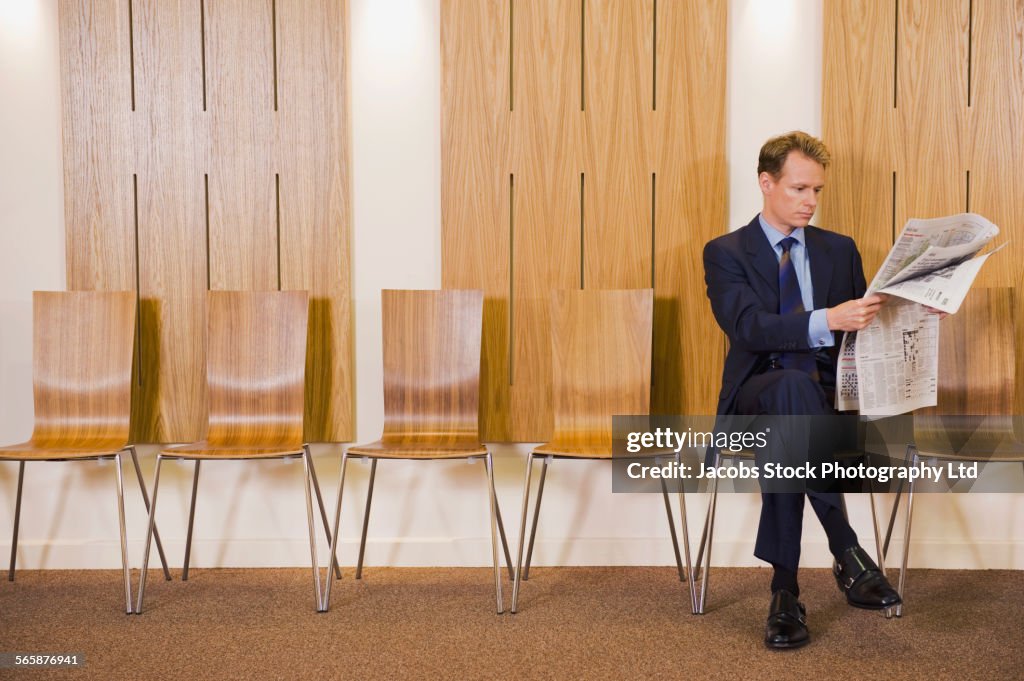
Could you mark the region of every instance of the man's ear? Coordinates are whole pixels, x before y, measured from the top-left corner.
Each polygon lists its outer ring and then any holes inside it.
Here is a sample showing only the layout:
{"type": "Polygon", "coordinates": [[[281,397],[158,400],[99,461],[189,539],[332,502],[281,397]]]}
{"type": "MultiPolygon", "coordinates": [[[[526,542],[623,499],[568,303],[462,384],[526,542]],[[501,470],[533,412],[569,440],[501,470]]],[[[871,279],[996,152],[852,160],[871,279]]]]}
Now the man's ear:
{"type": "Polygon", "coordinates": [[[758,179],[759,185],[763,194],[769,194],[775,183],[775,179],[766,171],[764,171],[759,174],[758,179]]]}

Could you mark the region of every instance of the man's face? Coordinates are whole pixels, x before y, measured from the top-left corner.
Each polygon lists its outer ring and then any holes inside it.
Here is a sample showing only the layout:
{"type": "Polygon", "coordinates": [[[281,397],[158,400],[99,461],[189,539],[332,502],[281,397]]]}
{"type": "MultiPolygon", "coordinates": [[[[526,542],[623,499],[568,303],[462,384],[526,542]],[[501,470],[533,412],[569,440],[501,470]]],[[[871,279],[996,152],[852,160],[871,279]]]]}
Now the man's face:
{"type": "Polygon", "coordinates": [[[808,225],[817,207],[818,196],[824,186],[825,170],[820,164],[798,151],[791,151],[783,165],[780,175],[777,179],[766,172],[759,173],[759,183],[764,198],[762,214],[766,221],[787,235],[794,229],[808,225]]]}

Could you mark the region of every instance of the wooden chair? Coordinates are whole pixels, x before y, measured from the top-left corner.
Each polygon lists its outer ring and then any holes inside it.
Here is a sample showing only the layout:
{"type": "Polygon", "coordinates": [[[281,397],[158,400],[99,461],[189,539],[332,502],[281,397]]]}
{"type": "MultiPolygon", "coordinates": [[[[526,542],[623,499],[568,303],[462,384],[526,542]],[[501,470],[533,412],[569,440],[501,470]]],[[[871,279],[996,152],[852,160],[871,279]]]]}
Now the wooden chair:
{"type": "Polygon", "coordinates": [[[207,314],[208,327],[207,374],[209,407],[207,439],[195,443],[163,449],[157,456],[153,495],[139,587],[136,612],[142,612],[151,537],[155,526],[155,514],[161,466],[165,459],[194,460],[195,464],[182,580],[187,580],[200,462],[204,460],[248,460],[301,458],[304,465],[307,517],[317,611],[321,606],[321,593],[310,488],[316,493],[325,530],[329,538],[327,518],[309,448],[303,439],[303,427],[308,311],[308,297],[305,291],[271,292],[233,291],[212,291],[208,293],[207,314]]]}
{"type": "MultiPolygon", "coordinates": [[[[128,565],[121,455],[126,451],[130,453],[145,505],[149,510],[149,500],[134,446],[128,444],[131,406],[131,384],[136,308],[135,292],[37,292],[33,293],[33,386],[35,413],[33,434],[28,442],[0,448],[0,460],[19,462],[13,534],[8,580],[14,581],[25,464],[30,461],[76,461],[113,459],[115,463],[123,575],[127,614],[132,612],[130,575],[128,565]]],[[[158,534],[157,541],[166,580],[170,577],[158,534]]]]}
{"type": "MultiPolygon", "coordinates": [[[[1007,287],[972,289],[957,313],[940,322],[940,331],[937,406],[914,412],[914,439],[907,449],[907,462],[917,467],[923,458],[947,462],[1024,462],[1024,446],[1014,428],[1015,367],[1014,289],[1007,287]]],[[[912,479],[908,484],[904,537],[898,590],[905,603],[905,587],[913,513],[915,483],[912,479]]],[[[884,544],[884,552],[888,549],[900,502],[902,484],[894,501],[884,544]]],[[[896,608],[896,616],[902,616],[901,605],[896,608]]]]}
{"type": "MultiPolygon", "coordinates": [[[[523,499],[518,552],[511,612],[517,611],[520,582],[527,580],[548,464],[555,459],[594,459],[611,460],[613,446],[612,415],[645,415],[649,413],[650,399],[653,314],[653,289],[637,290],[565,290],[553,292],[551,312],[552,327],[554,432],[551,441],[533,449],[528,460],[523,499]],[[524,571],[523,555],[533,464],[536,457],[544,460],[539,482],[524,571]]],[[[680,580],[689,580],[691,610],[693,606],[693,589],[684,499],[679,494],[687,569],[684,573],[667,490],[662,480],[662,489],[680,580]]]]}
{"type": "MultiPolygon", "coordinates": [[[[357,580],[361,575],[376,468],[379,459],[433,460],[438,459],[484,459],[490,503],[492,545],[497,611],[502,614],[503,608],[497,540],[499,533],[511,577],[511,560],[494,486],[492,455],[480,441],[478,427],[478,404],[483,302],[483,292],[478,290],[383,290],[382,297],[384,407],[385,419],[382,437],[373,443],[351,447],[343,456],[330,554],[335,559],[338,539],[341,504],[348,458],[352,455],[372,460],[356,572],[357,580]]],[[[331,584],[329,580],[325,591],[324,610],[329,607],[331,584]]]]}

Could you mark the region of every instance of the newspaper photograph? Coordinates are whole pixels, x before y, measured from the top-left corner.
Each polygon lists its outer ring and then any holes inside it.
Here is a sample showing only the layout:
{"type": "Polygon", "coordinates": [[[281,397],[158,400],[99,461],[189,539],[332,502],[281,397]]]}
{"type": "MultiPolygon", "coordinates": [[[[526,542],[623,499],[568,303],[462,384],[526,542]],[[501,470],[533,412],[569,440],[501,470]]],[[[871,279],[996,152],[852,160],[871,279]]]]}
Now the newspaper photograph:
{"type": "Polygon", "coordinates": [[[999,233],[999,228],[980,215],[964,213],[941,218],[909,220],[868,288],[867,294],[880,293],[892,296],[869,326],[859,332],[845,335],[840,351],[837,380],[836,407],[839,411],[856,410],[867,416],[894,415],[937,404],[938,316],[925,310],[925,305],[952,314],[958,310],[986,259],[1006,244],[975,258],[999,233]]]}

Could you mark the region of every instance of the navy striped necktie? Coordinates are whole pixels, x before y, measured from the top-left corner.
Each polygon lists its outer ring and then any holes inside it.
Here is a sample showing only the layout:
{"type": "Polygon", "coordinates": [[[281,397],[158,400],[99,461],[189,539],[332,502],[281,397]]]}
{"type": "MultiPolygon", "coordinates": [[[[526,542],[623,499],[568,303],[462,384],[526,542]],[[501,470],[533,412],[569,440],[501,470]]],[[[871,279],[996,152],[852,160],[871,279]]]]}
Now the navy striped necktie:
{"type": "MultiPolygon", "coordinates": [[[[795,314],[805,312],[799,281],[790,254],[790,250],[797,241],[794,237],[787,237],[778,242],[782,249],[782,253],[779,263],[779,297],[780,303],[779,310],[780,314],[795,314]]],[[[779,354],[779,364],[786,369],[796,369],[805,371],[817,382],[819,377],[814,351],[803,352],[785,352],[779,354]]]]}

